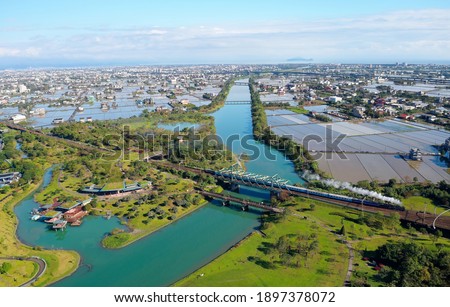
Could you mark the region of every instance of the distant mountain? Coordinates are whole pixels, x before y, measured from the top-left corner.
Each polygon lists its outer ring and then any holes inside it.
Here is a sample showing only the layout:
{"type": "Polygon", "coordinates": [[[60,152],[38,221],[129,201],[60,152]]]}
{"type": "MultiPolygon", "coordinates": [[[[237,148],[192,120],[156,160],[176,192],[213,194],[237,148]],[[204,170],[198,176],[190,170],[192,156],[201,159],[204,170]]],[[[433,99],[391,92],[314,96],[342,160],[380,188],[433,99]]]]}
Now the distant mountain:
{"type": "Polygon", "coordinates": [[[290,58],[285,61],[289,62],[312,62],[313,60],[312,58],[296,57],[292,57],[294,58],[290,58]]]}

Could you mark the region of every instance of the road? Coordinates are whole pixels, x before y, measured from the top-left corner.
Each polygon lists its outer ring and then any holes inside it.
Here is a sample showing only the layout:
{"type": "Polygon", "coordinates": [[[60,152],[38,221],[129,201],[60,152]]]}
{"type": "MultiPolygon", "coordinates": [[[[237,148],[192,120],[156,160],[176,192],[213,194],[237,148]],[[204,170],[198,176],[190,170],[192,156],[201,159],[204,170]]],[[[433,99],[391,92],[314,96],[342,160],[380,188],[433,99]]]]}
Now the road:
{"type": "Polygon", "coordinates": [[[32,257],[0,257],[0,260],[15,260],[30,261],[36,263],[38,266],[38,270],[34,277],[33,276],[30,280],[23,284],[18,287],[25,287],[30,286],[39,278],[43,275],[47,268],[47,263],[41,258],[34,256],[30,256],[32,257]]]}

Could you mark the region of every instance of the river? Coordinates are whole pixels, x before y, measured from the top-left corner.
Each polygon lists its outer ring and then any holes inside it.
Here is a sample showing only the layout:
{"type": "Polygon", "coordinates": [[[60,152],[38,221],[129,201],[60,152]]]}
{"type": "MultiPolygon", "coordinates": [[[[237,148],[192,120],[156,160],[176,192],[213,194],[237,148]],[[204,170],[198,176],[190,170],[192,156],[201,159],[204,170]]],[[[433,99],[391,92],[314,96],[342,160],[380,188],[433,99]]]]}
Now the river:
{"type": "MultiPolygon", "coordinates": [[[[20,239],[26,244],[55,249],[73,249],[82,255],[82,266],[71,276],[55,284],[55,286],[167,286],[196,270],[224,252],[254,230],[259,225],[257,212],[244,212],[221,206],[217,203],[213,202],[147,237],[119,250],[108,250],[101,247],[100,242],[104,235],[115,228],[122,227],[117,219],[113,218],[109,220],[100,217],[88,216],[82,226],[57,232],[47,229],[44,224],[30,220],[30,211],[37,206],[31,194],[14,209],[20,221],[17,233],[20,239]]],[[[216,112],[214,116],[216,120],[216,132],[224,139],[233,134],[252,135],[250,105],[229,105],[216,112]]],[[[246,163],[246,170],[257,173],[271,175],[275,173],[293,182],[302,182],[294,171],[292,162],[287,161],[278,151],[270,150],[271,156],[261,155],[256,159],[246,163]]],[[[249,91],[247,87],[235,86],[231,89],[228,100],[250,101],[249,91]]],[[[251,139],[247,142],[262,152],[269,151],[267,147],[251,139]]],[[[264,193],[249,189],[241,189],[247,194],[264,197],[264,193]]],[[[51,177],[51,169],[44,176],[44,185],[49,184],[51,177]]],[[[247,152],[247,149],[236,144],[235,153],[247,152]]]]}

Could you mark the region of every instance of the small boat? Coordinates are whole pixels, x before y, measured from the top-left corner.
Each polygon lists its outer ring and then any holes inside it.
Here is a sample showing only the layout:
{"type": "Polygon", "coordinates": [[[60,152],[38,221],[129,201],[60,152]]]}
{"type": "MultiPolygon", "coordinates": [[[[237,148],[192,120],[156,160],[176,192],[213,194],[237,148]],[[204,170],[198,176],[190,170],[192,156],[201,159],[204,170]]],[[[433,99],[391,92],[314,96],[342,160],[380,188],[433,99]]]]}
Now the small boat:
{"type": "Polygon", "coordinates": [[[83,112],[84,110],[84,108],[82,106],[78,106],[77,109],[78,112],[83,112]]]}
{"type": "Polygon", "coordinates": [[[31,220],[36,221],[40,219],[41,217],[42,216],[35,214],[37,215],[33,215],[31,218],[31,220]]]}

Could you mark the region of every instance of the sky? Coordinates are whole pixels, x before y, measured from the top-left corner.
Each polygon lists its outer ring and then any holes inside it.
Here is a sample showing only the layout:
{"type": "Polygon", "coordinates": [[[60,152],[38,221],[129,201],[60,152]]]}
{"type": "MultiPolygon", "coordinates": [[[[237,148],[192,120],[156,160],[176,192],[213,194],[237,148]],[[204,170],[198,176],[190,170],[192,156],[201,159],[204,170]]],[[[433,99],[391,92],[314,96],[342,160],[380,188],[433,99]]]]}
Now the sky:
{"type": "Polygon", "coordinates": [[[325,0],[268,0],[228,0],[224,1],[202,0],[177,1],[173,0],[79,0],[75,1],[29,0],[0,0],[0,67],[9,68],[104,65],[189,64],[239,64],[300,63],[304,62],[323,63],[450,63],[450,0],[379,0],[375,1],[325,0]]]}

